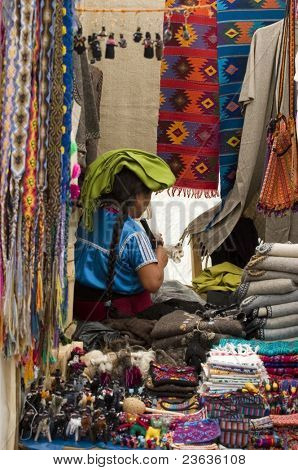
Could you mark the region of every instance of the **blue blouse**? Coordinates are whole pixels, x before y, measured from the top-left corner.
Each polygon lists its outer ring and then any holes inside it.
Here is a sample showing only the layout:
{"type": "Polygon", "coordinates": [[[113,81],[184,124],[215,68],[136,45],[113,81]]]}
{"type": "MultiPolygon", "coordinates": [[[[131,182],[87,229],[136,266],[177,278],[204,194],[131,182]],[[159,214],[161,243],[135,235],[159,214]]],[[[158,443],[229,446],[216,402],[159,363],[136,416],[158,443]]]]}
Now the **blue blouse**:
{"type": "MultiPolygon", "coordinates": [[[[117,214],[109,210],[100,208],[95,212],[93,220],[93,232],[88,232],[81,223],[78,229],[77,234],[77,241],[75,247],[75,260],[76,280],[83,285],[101,290],[105,290],[108,271],[109,251],[115,222],[117,218],[117,214]]],[[[151,246],[150,240],[141,226],[132,218],[128,217],[124,224],[117,250],[117,258],[114,278],[113,291],[120,294],[135,294],[145,291],[138,277],[137,271],[146,265],[157,262],[156,256],[151,246]]]]}

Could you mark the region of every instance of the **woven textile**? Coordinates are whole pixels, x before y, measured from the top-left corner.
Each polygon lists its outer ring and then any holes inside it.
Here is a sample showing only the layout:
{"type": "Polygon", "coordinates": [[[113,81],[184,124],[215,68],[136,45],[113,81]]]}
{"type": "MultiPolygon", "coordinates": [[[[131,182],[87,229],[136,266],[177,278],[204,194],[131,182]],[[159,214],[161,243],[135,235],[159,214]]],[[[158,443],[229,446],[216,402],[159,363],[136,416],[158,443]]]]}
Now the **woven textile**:
{"type": "Polygon", "coordinates": [[[253,340],[235,339],[221,339],[219,345],[224,346],[228,344],[231,344],[235,346],[247,344],[253,348],[258,348],[257,352],[260,354],[269,356],[282,355],[292,354],[294,355],[298,353],[298,340],[292,341],[282,341],[270,342],[266,343],[262,341],[253,340]]]}
{"type": "Polygon", "coordinates": [[[247,62],[252,36],[257,29],[271,24],[283,18],[285,1],[281,0],[218,0],[217,4],[218,12],[218,54],[220,109],[220,161],[221,183],[221,197],[225,198],[233,186],[236,174],[238,155],[240,145],[243,120],[238,102],[247,62]]]}
{"type": "Polygon", "coordinates": [[[242,449],[248,446],[249,439],[249,435],[250,431],[249,426],[249,420],[241,418],[224,418],[219,421],[221,432],[220,443],[226,447],[231,448],[242,449]]]}
{"type": "Polygon", "coordinates": [[[180,423],[175,429],[173,435],[173,442],[183,444],[191,444],[208,443],[218,439],[221,433],[217,420],[208,419],[202,420],[180,423]]]}
{"type": "MultiPolygon", "coordinates": [[[[177,178],[173,192],[181,190],[186,194],[198,197],[202,195],[213,196],[217,195],[219,169],[218,162],[218,131],[219,121],[218,98],[217,49],[216,16],[210,18],[207,11],[202,10],[190,15],[188,22],[189,40],[185,39],[183,35],[184,15],[174,14],[171,19],[172,39],[166,44],[161,67],[161,85],[160,108],[158,132],[158,154],[167,161],[177,178]]],[[[167,2],[171,6],[179,6],[185,2],[178,0],[167,2]]]]}
{"type": "Polygon", "coordinates": [[[6,356],[18,355],[24,368],[25,382],[33,375],[33,360],[37,362],[41,356],[48,361],[53,342],[58,335],[56,327],[61,326],[62,313],[67,296],[65,278],[66,268],[65,251],[68,241],[68,223],[69,207],[71,106],[72,102],[72,0],[3,0],[0,4],[0,24],[1,114],[0,128],[1,132],[0,147],[1,161],[0,194],[1,207],[0,216],[1,238],[0,267],[0,295],[3,302],[0,306],[0,347],[6,356]]]}
{"type": "Polygon", "coordinates": [[[179,385],[187,387],[192,386],[198,386],[198,377],[193,367],[171,367],[164,365],[153,363],[151,363],[150,368],[150,374],[154,385],[156,386],[168,384],[179,385]]]}

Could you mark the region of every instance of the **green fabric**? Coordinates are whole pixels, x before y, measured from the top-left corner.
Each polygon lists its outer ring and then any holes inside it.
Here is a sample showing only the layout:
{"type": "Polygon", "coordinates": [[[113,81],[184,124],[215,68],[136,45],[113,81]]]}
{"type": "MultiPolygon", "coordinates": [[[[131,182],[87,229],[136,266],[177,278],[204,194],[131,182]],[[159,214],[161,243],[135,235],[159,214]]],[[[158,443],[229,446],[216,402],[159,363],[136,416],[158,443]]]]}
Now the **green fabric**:
{"type": "Polygon", "coordinates": [[[98,199],[101,195],[110,193],[113,187],[115,175],[119,173],[124,167],[135,173],[146,186],[152,191],[156,192],[171,187],[175,182],[175,177],[170,168],[161,158],[154,154],[134,149],[118,149],[106,153],[99,156],[88,168],[84,181],[82,192],[82,200],[84,211],[84,222],[87,229],[92,230],[92,217],[98,199]]]}
{"type": "Polygon", "coordinates": [[[225,262],[206,269],[197,277],[193,280],[193,284],[197,292],[202,293],[209,291],[235,291],[238,287],[241,281],[243,270],[232,264],[227,262],[225,262]]]}

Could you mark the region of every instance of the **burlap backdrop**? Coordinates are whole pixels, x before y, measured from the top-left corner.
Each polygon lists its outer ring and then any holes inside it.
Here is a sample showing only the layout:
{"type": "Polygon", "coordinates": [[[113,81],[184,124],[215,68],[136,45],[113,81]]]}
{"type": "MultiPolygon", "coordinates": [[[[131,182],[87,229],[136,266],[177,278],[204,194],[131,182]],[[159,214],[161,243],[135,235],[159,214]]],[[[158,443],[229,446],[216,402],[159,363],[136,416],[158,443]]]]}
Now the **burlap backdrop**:
{"type": "MultiPolygon", "coordinates": [[[[163,13],[143,13],[139,14],[131,13],[84,13],[79,16],[83,26],[83,32],[86,37],[94,32],[99,32],[104,25],[107,33],[114,32],[117,40],[122,31],[128,42],[127,49],[116,48],[114,61],[104,59],[96,64],[102,70],[104,75],[100,118],[101,134],[99,150],[103,152],[122,147],[139,148],[156,153],[157,128],[159,105],[160,79],[160,63],[155,59],[144,59],[144,48],[141,43],[137,44],[133,42],[132,37],[138,25],[142,28],[142,32],[150,31],[154,40],[156,32],[162,33],[163,13]]],[[[80,6],[84,7],[101,8],[164,8],[165,0],[103,0],[85,0],[80,2],[80,6]]],[[[103,45],[102,50],[104,57],[105,49],[103,45]]]]}

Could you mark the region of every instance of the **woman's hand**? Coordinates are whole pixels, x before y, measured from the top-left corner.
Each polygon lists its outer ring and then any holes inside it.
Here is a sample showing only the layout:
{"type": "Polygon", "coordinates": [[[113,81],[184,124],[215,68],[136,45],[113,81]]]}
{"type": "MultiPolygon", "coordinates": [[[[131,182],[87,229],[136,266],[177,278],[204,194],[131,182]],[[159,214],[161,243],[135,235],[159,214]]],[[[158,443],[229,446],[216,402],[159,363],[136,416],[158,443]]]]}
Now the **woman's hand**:
{"type": "Polygon", "coordinates": [[[138,270],[138,275],[140,280],[144,288],[151,293],[156,293],[162,284],[164,279],[164,269],[168,262],[168,256],[165,249],[161,246],[158,246],[156,250],[156,256],[158,263],[152,263],[145,266],[138,270]]]}
{"type": "Polygon", "coordinates": [[[168,261],[168,256],[166,251],[164,247],[162,246],[158,246],[156,250],[156,255],[158,262],[158,263],[163,270],[167,265],[168,261]]]}

